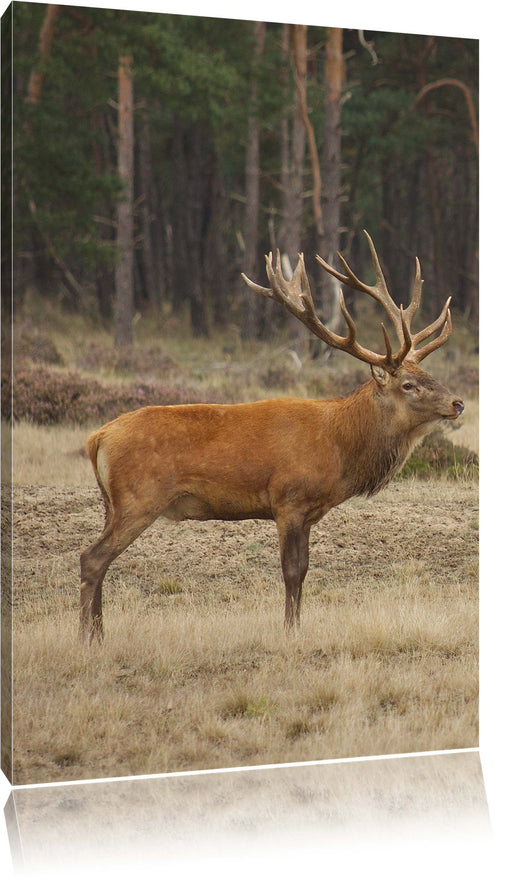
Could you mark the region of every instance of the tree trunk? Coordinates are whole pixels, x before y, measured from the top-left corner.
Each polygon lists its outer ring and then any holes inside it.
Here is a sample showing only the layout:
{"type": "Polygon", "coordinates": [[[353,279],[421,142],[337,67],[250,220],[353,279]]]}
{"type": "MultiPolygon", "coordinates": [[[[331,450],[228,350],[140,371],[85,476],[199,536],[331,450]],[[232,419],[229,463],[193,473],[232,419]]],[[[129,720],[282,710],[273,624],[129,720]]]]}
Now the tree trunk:
{"type": "Polygon", "coordinates": [[[134,154],[132,57],[124,56],[119,59],[118,77],[119,91],[119,103],[118,118],[119,124],[118,171],[123,187],[123,194],[118,203],[117,210],[117,243],[119,255],[115,276],[115,347],[120,348],[131,345],[133,341],[132,325],[134,309],[133,263],[133,228],[134,154]]]}
{"type": "Polygon", "coordinates": [[[441,210],[442,200],[440,193],[440,184],[433,151],[428,145],[426,167],[427,173],[429,204],[431,213],[433,240],[433,277],[432,296],[429,302],[433,313],[437,313],[450,293],[447,283],[447,276],[445,265],[446,244],[444,240],[441,210]]]}
{"type": "Polygon", "coordinates": [[[199,127],[194,127],[191,133],[189,141],[189,166],[188,185],[189,199],[187,224],[188,228],[187,243],[190,263],[188,271],[188,289],[190,305],[190,313],[192,333],[196,336],[209,337],[209,321],[206,306],[206,296],[203,271],[204,263],[203,243],[207,227],[206,214],[207,208],[204,197],[204,155],[207,151],[201,131],[199,127]]]}
{"type": "Polygon", "coordinates": [[[178,310],[187,302],[190,310],[191,331],[196,336],[209,336],[209,326],[204,285],[204,255],[203,246],[207,225],[207,214],[204,195],[204,173],[206,148],[199,125],[195,124],[186,130],[180,117],[175,117],[172,147],[173,202],[171,212],[173,246],[172,250],[173,286],[173,303],[178,310]]]}
{"type": "Polygon", "coordinates": [[[38,104],[40,99],[44,74],[44,68],[50,56],[56,20],[60,7],[53,4],[47,5],[45,15],[41,29],[39,39],[39,57],[37,66],[33,68],[30,75],[26,99],[27,103],[38,104]]]}
{"type": "Polygon", "coordinates": [[[280,180],[282,195],[282,211],[283,219],[279,230],[280,244],[282,250],[284,251],[284,240],[286,225],[286,195],[289,189],[290,169],[290,122],[288,113],[289,93],[289,65],[290,43],[290,32],[293,25],[283,24],[282,53],[282,79],[283,109],[281,120],[281,173],[280,180]]]}
{"type": "MultiPolygon", "coordinates": [[[[284,50],[288,56],[295,83],[294,87],[292,131],[290,140],[288,113],[289,97],[289,84],[285,87],[283,120],[281,129],[282,137],[281,159],[282,221],[278,239],[285,275],[289,275],[297,261],[297,256],[301,249],[302,218],[304,194],[303,182],[306,140],[306,127],[302,110],[301,93],[306,94],[307,61],[307,27],[300,25],[284,25],[284,50]]],[[[285,321],[289,324],[290,333],[295,342],[302,346],[308,339],[307,331],[301,323],[297,323],[291,316],[286,316],[285,321]]]]}
{"type": "MultiPolygon", "coordinates": [[[[341,120],[342,90],[346,81],[346,75],[343,54],[343,30],[338,28],[328,28],[327,34],[325,74],[324,123],[324,145],[322,161],[322,202],[323,234],[319,239],[319,251],[328,262],[332,262],[339,247],[341,172],[341,120]]],[[[324,273],[320,277],[321,302],[326,315],[330,315],[333,291],[332,278],[324,273]]],[[[340,316],[338,307],[336,315],[340,316]]]]}
{"type": "Polygon", "coordinates": [[[225,234],[230,224],[230,207],[226,199],[224,180],[218,157],[212,153],[210,160],[208,201],[211,206],[207,233],[203,274],[203,278],[208,284],[208,297],[211,307],[213,323],[220,328],[225,328],[228,320],[228,316],[239,279],[239,268],[233,265],[225,234]]]}
{"type": "Polygon", "coordinates": [[[154,284],[156,285],[158,301],[160,305],[166,300],[169,287],[170,272],[171,228],[167,213],[167,209],[163,194],[159,188],[155,192],[155,202],[154,206],[155,220],[153,227],[153,255],[154,259],[153,272],[154,284]]]}
{"type": "Polygon", "coordinates": [[[312,197],[313,211],[317,235],[321,237],[323,233],[323,224],[321,200],[322,187],[320,165],[314,129],[309,117],[306,92],[307,54],[306,37],[302,33],[302,27],[294,29],[293,58],[296,87],[296,100],[299,106],[306,132],[310,157],[313,186],[312,187],[312,197]]]}
{"type": "Polygon", "coordinates": [[[147,115],[144,114],[140,131],[139,164],[139,181],[141,190],[140,231],[142,239],[141,269],[142,275],[143,299],[155,312],[160,309],[159,291],[155,283],[153,268],[153,255],[151,229],[152,212],[151,197],[151,151],[150,130],[147,115]]]}
{"type": "MultiPolygon", "coordinates": [[[[282,252],[294,263],[300,250],[302,221],[303,195],[303,180],[306,138],[306,128],[303,117],[300,98],[300,88],[306,89],[307,59],[307,27],[300,25],[291,25],[293,52],[292,63],[295,67],[296,76],[293,124],[291,146],[282,149],[282,161],[289,162],[287,166],[283,165],[281,177],[283,192],[283,220],[280,237],[282,252]]],[[[288,136],[288,128],[283,126],[283,134],[288,136]]]]}
{"type": "MultiPolygon", "coordinates": [[[[248,122],[245,173],[246,188],[244,250],[244,271],[250,279],[256,278],[260,189],[260,130],[258,110],[258,67],[263,54],[266,29],[266,23],[256,22],[254,26],[254,48],[250,89],[250,105],[248,122]]],[[[243,320],[241,324],[241,334],[244,339],[257,336],[259,329],[260,299],[251,296],[244,283],[242,292],[243,320]]]]}

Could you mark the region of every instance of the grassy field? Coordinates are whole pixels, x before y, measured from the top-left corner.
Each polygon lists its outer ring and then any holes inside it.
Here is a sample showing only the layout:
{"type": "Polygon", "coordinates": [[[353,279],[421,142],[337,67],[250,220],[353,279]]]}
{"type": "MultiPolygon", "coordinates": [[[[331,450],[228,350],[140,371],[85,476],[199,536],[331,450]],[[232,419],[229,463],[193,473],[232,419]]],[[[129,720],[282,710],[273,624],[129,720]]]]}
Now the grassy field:
{"type": "MultiPolygon", "coordinates": [[[[99,534],[103,521],[102,505],[84,449],[89,427],[18,424],[14,430],[15,537],[14,546],[14,759],[16,784],[466,747],[478,745],[478,497],[475,477],[461,475],[458,481],[399,479],[373,500],[353,500],[329,514],[312,532],[310,573],[306,579],[302,628],[298,635],[286,636],[283,629],[284,597],[274,525],[260,522],[155,524],[114,563],[105,580],[105,644],[84,649],[77,640],[80,551],[99,534]]],[[[335,381],[340,362],[306,365],[299,374],[285,349],[266,346],[264,364],[255,344],[244,361],[239,349],[230,354],[221,342],[177,344],[174,356],[181,372],[194,381],[254,398],[282,391],[316,395],[335,381]],[[275,376],[284,389],[268,388],[268,367],[275,353],[275,376]]],[[[477,391],[471,389],[462,426],[452,433],[457,442],[478,450],[477,391]]],[[[76,348],[57,327],[53,337],[67,367],[75,367],[76,348]]],[[[426,367],[438,376],[455,374],[459,363],[442,359],[439,352],[426,367]]],[[[463,339],[454,347],[466,364],[468,342],[463,339]]],[[[97,374],[123,382],[108,366],[97,374]]],[[[172,351],[172,340],[159,342],[172,351]]]]}

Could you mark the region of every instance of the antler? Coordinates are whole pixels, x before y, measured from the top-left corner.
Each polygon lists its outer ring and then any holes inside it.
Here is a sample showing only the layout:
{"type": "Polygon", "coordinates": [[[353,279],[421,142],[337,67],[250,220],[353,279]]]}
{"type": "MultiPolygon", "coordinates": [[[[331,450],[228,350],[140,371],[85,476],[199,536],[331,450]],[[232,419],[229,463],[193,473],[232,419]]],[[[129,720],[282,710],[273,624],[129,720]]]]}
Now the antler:
{"type": "Polygon", "coordinates": [[[338,252],[338,256],[345,270],[345,275],[336,270],[317,255],[317,260],[324,269],[343,283],[355,290],[359,290],[369,294],[382,305],[393,324],[399,340],[404,344],[410,336],[411,345],[406,355],[408,360],[417,363],[446,342],[452,331],[451,314],[449,308],[451,296],[446,302],[438,318],[428,326],[415,334],[411,334],[411,321],[420,307],[423,283],[419,259],[416,256],[416,270],[410,304],[406,309],[398,308],[389,294],[374,244],[368,232],[364,230],[370,249],[377,282],[373,287],[360,281],[355,275],[342,255],[338,252]],[[434,340],[420,348],[417,346],[441,328],[441,333],[434,340]],[[402,330],[407,327],[407,334],[402,330]]]}
{"type": "Polygon", "coordinates": [[[343,337],[333,332],[322,323],[316,314],[304,262],[303,254],[299,254],[299,260],[291,280],[286,280],[282,272],[280,254],[278,250],[275,272],[273,268],[273,257],[271,252],[265,256],[267,274],[271,288],[266,288],[251,281],[242,273],[243,278],[247,285],[257,292],[273,299],[282,304],[317,336],[331,347],[342,350],[371,365],[385,367],[392,362],[395,367],[403,360],[411,342],[404,326],[404,336],[407,341],[397,354],[393,356],[388,336],[384,329],[386,355],[382,355],[369,350],[357,343],[355,324],[346,307],[343,295],[340,287],[340,307],[348,327],[348,335],[343,337]]]}
{"type": "Polygon", "coordinates": [[[341,286],[339,293],[341,311],[347,324],[348,333],[345,338],[333,332],[322,323],[316,314],[304,262],[303,254],[299,254],[299,260],[291,280],[286,280],[282,272],[280,253],[277,252],[276,267],[274,271],[272,252],[265,256],[267,274],[271,288],[266,288],[251,281],[242,273],[245,282],[253,290],[282,304],[319,338],[332,347],[344,351],[369,364],[393,372],[407,359],[417,363],[447,340],[452,330],[448,299],[438,319],[421,331],[412,336],[410,329],[411,322],[420,305],[422,284],[420,264],[416,258],[416,275],[410,304],[406,309],[398,308],[389,293],[373,242],[368,233],[364,231],[369,243],[376,276],[376,284],[371,286],[359,281],[341,254],[337,253],[345,271],[345,275],[333,268],[317,255],[317,260],[326,271],[353,289],[368,293],[384,308],[394,327],[400,342],[400,348],[394,353],[385,327],[382,323],[386,354],[380,354],[366,348],[357,342],[355,324],[346,307],[341,286]],[[442,327],[441,335],[418,350],[417,345],[442,327]]]}

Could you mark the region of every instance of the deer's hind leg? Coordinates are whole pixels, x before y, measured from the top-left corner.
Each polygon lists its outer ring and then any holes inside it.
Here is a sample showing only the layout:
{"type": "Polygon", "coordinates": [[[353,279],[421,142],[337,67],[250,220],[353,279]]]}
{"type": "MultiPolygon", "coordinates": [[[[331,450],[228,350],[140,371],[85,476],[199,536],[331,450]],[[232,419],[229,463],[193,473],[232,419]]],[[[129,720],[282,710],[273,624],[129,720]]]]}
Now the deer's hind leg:
{"type": "Polygon", "coordinates": [[[81,554],[80,629],[80,636],[84,641],[88,636],[91,643],[94,638],[101,640],[103,636],[102,607],[102,586],[104,577],[110,565],[156,518],[155,514],[140,516],[136,519],[129,519],[108,509],[105,527],[100,537],[81,554]]]}

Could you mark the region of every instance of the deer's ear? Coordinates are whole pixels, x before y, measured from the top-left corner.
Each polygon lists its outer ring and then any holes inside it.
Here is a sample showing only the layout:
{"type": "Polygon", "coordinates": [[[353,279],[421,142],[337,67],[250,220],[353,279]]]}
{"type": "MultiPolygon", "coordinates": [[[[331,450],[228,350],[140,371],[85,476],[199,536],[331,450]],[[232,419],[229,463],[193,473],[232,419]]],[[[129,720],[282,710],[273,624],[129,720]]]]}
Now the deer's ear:
{"type": "Polygon", "coordinates": [[[374,379],[379,387],[383,387],[387,385],[390,379],[390,374],[384,369],[378,366],[371,365],[371,372],[374,379]]]}

